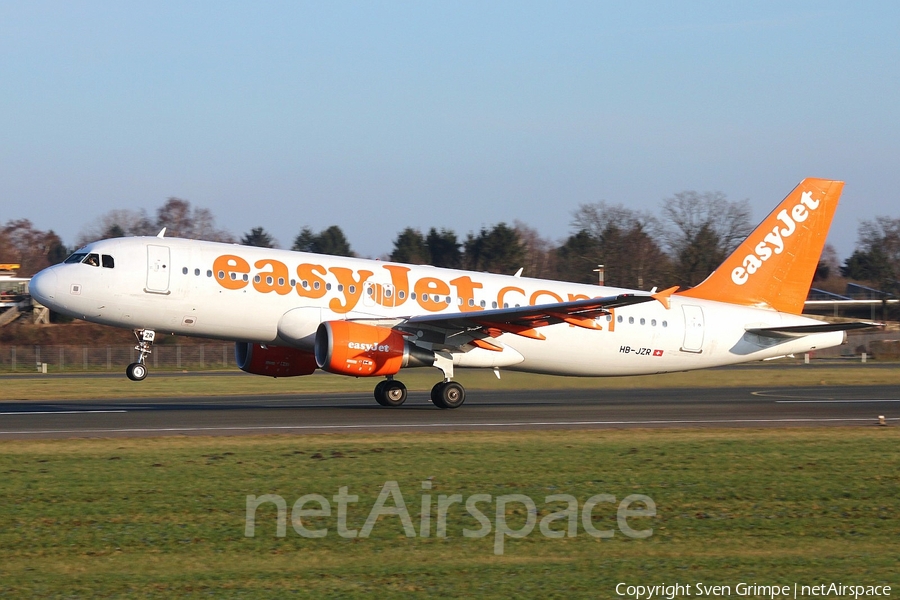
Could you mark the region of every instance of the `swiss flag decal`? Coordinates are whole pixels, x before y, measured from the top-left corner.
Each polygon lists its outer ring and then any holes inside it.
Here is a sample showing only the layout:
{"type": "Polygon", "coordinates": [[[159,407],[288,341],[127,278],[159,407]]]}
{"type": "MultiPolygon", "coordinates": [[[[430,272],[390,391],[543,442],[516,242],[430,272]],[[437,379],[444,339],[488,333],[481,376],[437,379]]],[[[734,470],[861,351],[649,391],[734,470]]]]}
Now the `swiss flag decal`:
{"type": "Polygon", "coordinates": [[[663,354],[663,350],[656,349],[654,350],[653,351],[653,356],[655,357],[664,355],[663,354]]]}

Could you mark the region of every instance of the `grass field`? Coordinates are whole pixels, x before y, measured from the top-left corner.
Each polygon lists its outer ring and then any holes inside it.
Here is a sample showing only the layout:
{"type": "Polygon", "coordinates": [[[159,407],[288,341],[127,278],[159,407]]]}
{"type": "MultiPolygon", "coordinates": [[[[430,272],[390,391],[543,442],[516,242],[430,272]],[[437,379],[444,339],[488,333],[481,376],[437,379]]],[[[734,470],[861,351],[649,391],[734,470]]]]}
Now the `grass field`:
{"type": "MultiPolygon", "coordinates": [[[[60,375],[48,375],[38,378],[12,375],[0,376],[3,401],[63,399],[95,399],[141,397],[252,395],[261,394],[298,394],[340,392],[370,392],[379,379],[346,377],[324,374],[301,377],[275,379],[245,374],[224,377],[213,374],[201,374],[182,377],[152,373],[144,382],[131,382],[123,376],[94,378],[60,375]]],[[[585,388],[608,389],[635,388],[759,386],[765,387],[835,385],[900,385],[900,362],[894,367],[879,367],[860,365],[836,367],[797,364],[761,365],[749,368],[721,369],[630,377],[587,378],[549,376],[504,371],[499,381],[491,371],[459,369],[456,378],[470,390],[491,389],[540,389],[585,388]]],[[[429,390],[440,377],[435,369],[409,369],[397,376],[412,390],[429,390]]]]}
{"type": "MultiPolygon", "coordinates": [[[[0,597],[355,597],[446,596],[615,598],[615,584],[705,583],[812,584],[833,582],[900,585],[900,469],[900,429],[871,427],[861,428],[783,430],[591,431],[183,438],[0,442],[0,597]],[[421,537],[421,494],[439,495],[524,494],[536,501],[539,520],[562,506],[544,503],[548,494],[571,494],[581,506],[594,494],[646,494],[656,503],[656,517],[631,517],[634,529],[654,529],[647,539],[626,538],[617,525],[615,504],[602,503],[593,511],[594,526],[616,531],[610,540],[587,535],[579,518],[576,537],[546,538],[537,527],[526,538],[505,540],[503,555],[494,554],[495,531],[483,538],[463,537],[463,528],[477,529],[480,524],[457,503],[447,513],[447,538],[436,537],[433,505],[430,537],[421,537]],[[417,537],[406,537],[399,516],[382,516],[368,538],[344,539],[335,532],[336,516],[307,518],[308,527],[329,528],[325,538],[302,538],[288,523],[285,537],[277,537],[275,505],[263,505],[257,511],[255,537],[245,537],[246,495],[278,494],[289,507],[304,494],[318,493],[330,500],[343,485],[360,499],[347,510],[348,527],[360,529],[386,481],[396,481],[408,508],[417,537]]],[[[525,505],[512,503],[505,512],[511,529],[527,522],[525,505]]],[[[495,526],[494,503],[480,505],[495,526]]]]}

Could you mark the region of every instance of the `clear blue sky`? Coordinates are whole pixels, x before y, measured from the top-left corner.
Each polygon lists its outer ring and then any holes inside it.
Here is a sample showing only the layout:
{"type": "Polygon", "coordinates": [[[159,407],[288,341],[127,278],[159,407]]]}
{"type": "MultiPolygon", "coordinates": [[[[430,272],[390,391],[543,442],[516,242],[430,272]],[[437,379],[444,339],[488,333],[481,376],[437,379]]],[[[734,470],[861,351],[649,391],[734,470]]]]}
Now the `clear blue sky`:
{"type": "Polygon", "coordinates": [[[219,225],[237,235],[262,225],[287,248],[304,224],[316,230],[338,223],[361,255],[383,256],[402,227],[447,226],[461,233],[517,218],[555,240],[564,238],[577,205],[601,200],[656,211],[662,199],[682,190],[723,191],[733,200],[748,198],[758,221],[805,176],[845,179],[847,186],[830,239],[843,259],[853,250],[859,219],[885,214],[900,218],[900,3],[894,2],[399,2],[0,2],[0,221],[24,217],[74,243],[79,231],[111,208],[145,208],[151,212],[172,195],[213,210],[219,225]]]}

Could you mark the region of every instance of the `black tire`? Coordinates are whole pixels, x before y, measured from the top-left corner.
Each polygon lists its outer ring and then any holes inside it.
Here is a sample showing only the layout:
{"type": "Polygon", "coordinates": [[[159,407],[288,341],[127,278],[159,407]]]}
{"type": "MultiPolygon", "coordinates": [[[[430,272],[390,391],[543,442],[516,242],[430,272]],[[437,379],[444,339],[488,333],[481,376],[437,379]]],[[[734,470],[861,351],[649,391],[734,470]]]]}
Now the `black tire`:
{"type": "Polygon", "coordinates": [[[435,406],[439,408],[444,409],[449,408],[443,403],[442,392],[444,382],[439,382],[433,386],[430,397],[432,402],[435,406]]]}
{"type": "Polygon", "coordinates": [[[388,380],[383,380],[378,383],[374,389],[374,397],[378,404],[382,406],[391,406],[386,403],[386,399],[384,395],[384,387],[388,380]]]}
{"type": "Polygon", "coordinates": [[[449,409],[455,409],[462,405],[465,401],[465,390],[462,385],[454,381],[449,381],[442,384],[440,397],[444,408],[449,409]]]}
{"type": "Polygon", "coordinates": [[[146,368],[143,364],[139,363],[131,363],[126,369],[126,375],[130,380],[135,381],[141,381],[146,378],[148,372],[146,368]]]}
{"type": "Polygon", "coordinates": [[[399,407],[404,403],[407,397],[407,388],[402,382],[395,380],[386,380],[382,388],[382,397],[384,402],[379,401],[383,406],[394,407],[399,407]]]}

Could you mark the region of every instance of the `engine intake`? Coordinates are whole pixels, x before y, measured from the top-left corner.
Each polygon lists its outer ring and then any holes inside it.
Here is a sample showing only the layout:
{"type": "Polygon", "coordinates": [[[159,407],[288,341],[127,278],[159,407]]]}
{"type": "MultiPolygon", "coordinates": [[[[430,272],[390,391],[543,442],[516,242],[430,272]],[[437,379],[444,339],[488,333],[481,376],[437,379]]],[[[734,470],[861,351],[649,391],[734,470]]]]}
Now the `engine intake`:
{"type": "Polygon", "coordinates": [[[315,357],[317,365],[324,370],[338,374],[354,376],[382,376],[396,374],[401,368],[411,366],[433,366],[435,358],[434,353],[409,342],[399,333],[392,329],[347,321],[326,321],[318,326],[315,343],[315,357]]]}
{"type": "Polygon", "coordinates": [[[312,353],[288,347],[264,345],[256,343],[235,342],[235,356],[238,368],[249,373],[274,377],[286,377],[308,375],[313,373],[317,367],[315,357],[312,353]]]}

